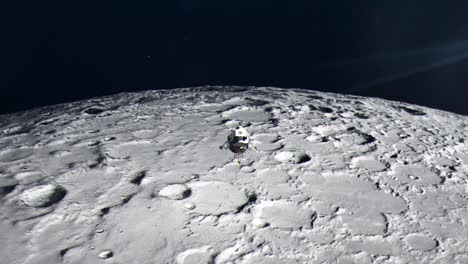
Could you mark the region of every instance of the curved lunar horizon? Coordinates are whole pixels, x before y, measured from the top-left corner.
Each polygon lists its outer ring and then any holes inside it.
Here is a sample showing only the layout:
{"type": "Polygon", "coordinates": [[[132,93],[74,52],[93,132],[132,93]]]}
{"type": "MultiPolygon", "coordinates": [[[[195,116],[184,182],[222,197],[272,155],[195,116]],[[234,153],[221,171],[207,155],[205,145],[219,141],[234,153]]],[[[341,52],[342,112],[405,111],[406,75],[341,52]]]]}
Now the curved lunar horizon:
{"type": "Polygon", "coordinates": [[[126,93],[46,107],[0,116],[0,253],[3,263],[19,264],[56,263],[76,264],[81,263],[256,263],[468,263],[468,144],[468,117],[435,109],[388,100],[306,90],[260,87],[212,86],[126,93]],[[220,149],[230,131],[238,125],[245,126],[257,151],[248,150],[237,165],[231,152],[220,149]]]}

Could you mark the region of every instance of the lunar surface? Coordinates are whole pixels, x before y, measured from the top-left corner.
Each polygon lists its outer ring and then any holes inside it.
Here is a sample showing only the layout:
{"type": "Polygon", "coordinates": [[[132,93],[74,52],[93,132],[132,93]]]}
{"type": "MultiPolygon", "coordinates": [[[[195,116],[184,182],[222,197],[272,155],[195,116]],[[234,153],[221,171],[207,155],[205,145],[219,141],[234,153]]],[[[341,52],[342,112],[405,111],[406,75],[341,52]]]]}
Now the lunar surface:
{"type": "Polygon", "coordinates": [[[243,263],[247,264],[296,263],[468,263],[468,117],[424,107],[386,100],[304,90],[263,87],[199,87],[122,94],[36,109],[24,112],[0,116],[0,262],[5,264],[104,263],[146,264],[243,263]],[[236,164],[230,150],[220,149],[230,131],[241,124],[251,133],[251,142],[257,150],[248,149],[236,164]]]}

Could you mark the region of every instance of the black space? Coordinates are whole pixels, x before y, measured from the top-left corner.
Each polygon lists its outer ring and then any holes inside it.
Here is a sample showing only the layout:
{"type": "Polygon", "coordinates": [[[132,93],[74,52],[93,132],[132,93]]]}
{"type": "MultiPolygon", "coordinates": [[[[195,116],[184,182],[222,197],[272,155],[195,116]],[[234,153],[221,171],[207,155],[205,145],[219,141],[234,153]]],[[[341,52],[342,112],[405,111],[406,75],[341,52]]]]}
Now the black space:
{"type": "Polygon", "coordinates": [[[380,97],[423,105],[468,115],[468,88],[468,44],[463,44],[457,48],[446,48],[468,40],[468,1],[410,1],[406,0],[382,1],[290,1],[258,0],[216,1],[212,0],[94,1],[24,1],[18,0],[1,7],[1,31],[0,86],[3,91],[0,102],[0,113],[14,112],[40,106],[129,91],[211,85],[240,85],[293,87],[380,97]],[[449,57],[458,59],[452,62],[425,68],[449,57]],[[367,59],[348,62],[353,58],[371,58],[376,56],[382,59],[367,59]],[[400,72],[404,72],[400,77],[387,78],[400,72]],[[392,56],[388,54],[407,54],[403,56],[392,56]]]}

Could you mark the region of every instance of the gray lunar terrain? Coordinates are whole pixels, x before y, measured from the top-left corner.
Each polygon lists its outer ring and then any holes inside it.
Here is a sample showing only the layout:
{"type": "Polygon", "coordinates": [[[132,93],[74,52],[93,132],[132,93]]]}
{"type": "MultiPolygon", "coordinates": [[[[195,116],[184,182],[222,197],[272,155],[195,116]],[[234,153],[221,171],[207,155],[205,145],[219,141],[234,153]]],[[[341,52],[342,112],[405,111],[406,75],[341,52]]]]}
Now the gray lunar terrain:
{"type": "Polygon", "coordinates": [[[386,100],[304,90],[263,87],[199,87],[122,94],[41,108],[0,117],[0,255],[2,264],[109,263],[121,264],[198,263],[244,263],[248,264],[293,263],[468,263],[468,117],[424,107],[386,100]],[[248,130],[256,150],[248,150],[237,165],[230,150],[219,150],[230,131],[240,124],[248,130]]]}

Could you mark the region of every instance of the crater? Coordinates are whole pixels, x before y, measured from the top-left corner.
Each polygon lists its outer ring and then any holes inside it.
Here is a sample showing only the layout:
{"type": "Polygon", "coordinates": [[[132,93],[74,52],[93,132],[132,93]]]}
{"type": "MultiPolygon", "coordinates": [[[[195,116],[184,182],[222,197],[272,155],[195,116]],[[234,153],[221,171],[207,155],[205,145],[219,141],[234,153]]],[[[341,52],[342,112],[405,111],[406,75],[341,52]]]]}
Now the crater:
{"type": "Polygon", "coordinates": [[[101,113],[105,111],[104,110],[96,107],[92,107],[90,108],[89,108],[85,110],[84,109],[84,113],[91,115],[96,115],[101,113]]]}
{"type": "Polygon", "coordinates": [[[366,115],[361,113],[355,113],[354,116],[360,119],[368,119],[370,118],[366,115]]]}
{"type": "Polygon", "coordinates": [[[408,114],[419,116],[426,115],[426,113],[420,110],[415,109],[404,106],[398,106],[394,108],[397,108],[395,109],[403,110],[405,112],[410,113],[408,114]]]}
{"type": "Polygon", "coordinates": [[[134,178],[130,180],[130,183],[137,185],[140,185],[142,180],[144,179],[146,175],[146,171],[142,171],[140,172],[136,175],[135,176],[134,178]]]}
{"type": "Polygon", "coordinates": [[[279,161],[281,162],[288,163],[298,164],[307,162],[311,160],[311,157],[307,154],[298,152],[294,152],[284,151],[277,154],[276,154],[274,158],[279,161]]]}
{"type": "Polygon", "coordinates": [[[323,99],[323,97],[316,95],[308,95],[307,97],[311,99],[319,100],[323,99]]]}
{"type": "Polygon", "coordinates": [[[245,99],[247,103],[247,105],[252,106],[263,106],[267,104],[269,104],[269,102],[263,100],[248,98],[250,97],[246,97],[245,99]]]}
{"type": "Polygon", "coordinates": [[[323,113],[332,113],[333,111],[333,109],[328,107],[320,107],[322,106],[318,107],[318,110],[323,113]]]}
{"type": "Polygon", "coordinates": [[[26,206],[33,207],[46,207],[51,205],[61,200],[66,194],[66,190],[59,185],[47,184],[49,185],[44,185],[32,188],[27,190],[22,194],[20,199],[26,206]]]}

